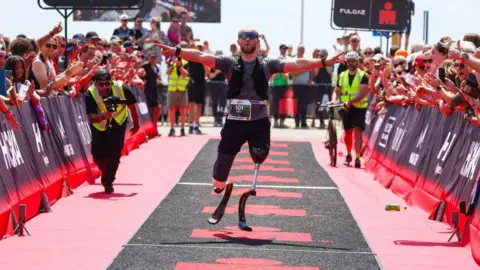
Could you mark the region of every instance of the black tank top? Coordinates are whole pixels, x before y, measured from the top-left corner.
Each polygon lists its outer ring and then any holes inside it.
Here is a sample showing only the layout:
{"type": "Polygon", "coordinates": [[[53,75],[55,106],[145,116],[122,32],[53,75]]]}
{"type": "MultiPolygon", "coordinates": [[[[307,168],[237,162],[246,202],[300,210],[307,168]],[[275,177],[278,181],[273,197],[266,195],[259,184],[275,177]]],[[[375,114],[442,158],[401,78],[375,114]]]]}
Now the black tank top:
{"type": "Polygon", "coordinates": [[[332,83],[332,79],[331,74],[328,73],[325,67],[323,67],[319,69],[319,73],[315,77],[315,83],[319,84],[322,83],[326,84],[330,84],[332,83]]]}

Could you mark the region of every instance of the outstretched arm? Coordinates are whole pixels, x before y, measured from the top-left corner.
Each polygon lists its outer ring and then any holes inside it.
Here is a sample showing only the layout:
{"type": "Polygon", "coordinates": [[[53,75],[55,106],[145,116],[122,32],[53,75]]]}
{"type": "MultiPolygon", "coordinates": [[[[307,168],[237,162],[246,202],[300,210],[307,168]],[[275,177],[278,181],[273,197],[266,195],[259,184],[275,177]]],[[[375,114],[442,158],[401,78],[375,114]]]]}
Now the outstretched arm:
{"type": "MultiPolygon", "coordinates": [[[[212,55],[207,54],[195,49],[190,49],[182,48],[180,53],[178,57],[186,60],[200,63],[211,68],[215,68],[215,57],[212,55]]],[[[162,49],[162,54],[166,56],[171,56],[175,55],[177,48],[168,46],[161,44],[155,44],[158,48],[162,49]]]]}
{"type": "Polygon", "coordinates": [[[285,72],[308,71],[324,67],[325,66],[332,66],[337,63],[341,62],[341,57],[345,53],[341,53],[330,59],[323,61],[321,60],[323,59],[308,59],[304,58],[294,59],[290,59],[286,61],[284,72],[285,72]]]}

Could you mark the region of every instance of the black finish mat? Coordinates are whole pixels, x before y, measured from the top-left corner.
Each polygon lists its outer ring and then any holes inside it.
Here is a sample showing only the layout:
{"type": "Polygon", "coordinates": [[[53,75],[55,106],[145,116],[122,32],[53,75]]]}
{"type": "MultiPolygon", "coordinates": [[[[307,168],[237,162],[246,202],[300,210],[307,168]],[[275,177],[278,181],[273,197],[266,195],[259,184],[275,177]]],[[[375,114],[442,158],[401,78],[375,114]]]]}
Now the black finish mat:
{"type": "MultiPolygon", "coordinates": [[[[248,224],[253,228],[253,232],[240,231],[237,226],[238,218],[237,208],[240,193],[248,187],[238,187],[238,184],[249,184],[249,181],[234,182],[236,186],[225,215],[218,225],[207,224],[207,219],[221,200],[221,196],[213,194],[211,186],[203,185],[211,180],[211,168],[215,158],[218,141],[212,139],[202,149],[186,171],[181,180],[155,210],[112,263],[108,269],[174,269],[178,270],[195,269],[257,269],[286,270],[295,268],[304,270],[323,269],[380,269],[378,264],[348,208],[334,183],[317,163],[309,143],[296,143],[288,142],[288,149],[282,143],[282,149],[271,148],[278,152],[278,156],[271,156],[272,160],[287,160],[291,164],[264,164],[278,168],[294,168],[290,172],[280,171],[261,171],[259,175],[279,178],[299,179],[298,183],[282,183],[270,182],[258,183],[267,187],[257,188],[257,196],[249,198],[246,211],[248,224]]],[[[247,165],[248,152],[238,157],[241,162],[235,162],[234,166],[247,165]]],[[[252,175],[253,171],[246,169],[233,171],[232,175],[252,175]]]]}

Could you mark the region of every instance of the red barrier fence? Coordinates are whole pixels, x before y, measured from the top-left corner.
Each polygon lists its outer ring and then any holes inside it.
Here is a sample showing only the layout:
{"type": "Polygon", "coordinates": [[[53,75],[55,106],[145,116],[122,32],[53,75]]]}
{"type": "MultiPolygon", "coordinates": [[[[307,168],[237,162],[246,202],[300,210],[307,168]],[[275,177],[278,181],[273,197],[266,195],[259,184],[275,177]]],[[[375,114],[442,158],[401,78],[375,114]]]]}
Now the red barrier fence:
{"type": "MultiPolygon", "coordinates": [[[[27,221],[66,195],[86,181],[93,183],[94,179],[100,176],[100,172],[93,163],[90,152],[91,133],[86,115],[84,100],[84,96],[73,98],[61,96],[42,99],[41,103],[46,115],[50,130],[44,130],[39,124],[35,110],[29,103],[22,104],[17,108],[12,108],[22,126],[20,130],[12,130],[8,125],[4,116],[0,116],[0,148],[2,155],[0,159],[0,239],[13,234],[14,226],[17,221],[19,205],[24,203],[27,207],[26,216],[27,221]]],[[[141,144],[147,141],[148,136],[154,136],[156,129],[151,120],[143,92],[135,88],[131,88],[138,101],[136,106],[139,113],[141,129],[138,133],[131,137],[127,133],[123,155],[127,154],[141,144]]]]}
{"type": "Polygon", "coordinates": [[[463,244],[470,244],[475,261],[480,264],[480,211],[476,208],[468,225],[468,217],[459,212],[459,204],[463,201],[469,203],[479,175],[480,165],[480,128],[473,126],[463,119],[463,114],[458,113],[448,116],[441,114],[436,107],[424,107],[417,111],[414,107],[405,108],[389,105],[387,115],[379,115],[369,110],[367,117],[367,126],[365,132],[366,147],[365,160],[365,168],[375,174],[375,180],[405,200],[409,205],[418,207],[427,212],[429,219],[443,221],[453,226],[452,213],[459,214],[458,226],[463,237],[463,244]]]}

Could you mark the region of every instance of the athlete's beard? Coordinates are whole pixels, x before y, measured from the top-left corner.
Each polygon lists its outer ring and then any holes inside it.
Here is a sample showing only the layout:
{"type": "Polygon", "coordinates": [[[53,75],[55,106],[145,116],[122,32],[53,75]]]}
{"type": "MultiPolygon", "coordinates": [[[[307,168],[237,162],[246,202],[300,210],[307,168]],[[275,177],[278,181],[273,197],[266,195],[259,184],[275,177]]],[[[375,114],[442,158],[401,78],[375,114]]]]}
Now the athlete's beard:
{"type": "Polygon", "coordinates": [[[247,54],[251,54],[255,52],[256,51],[256,47],[252,45],[251,44],[250,48],[247,48],[247,46],[242,46],[240,47],[242,52],[242,53],[247,54]]]}

